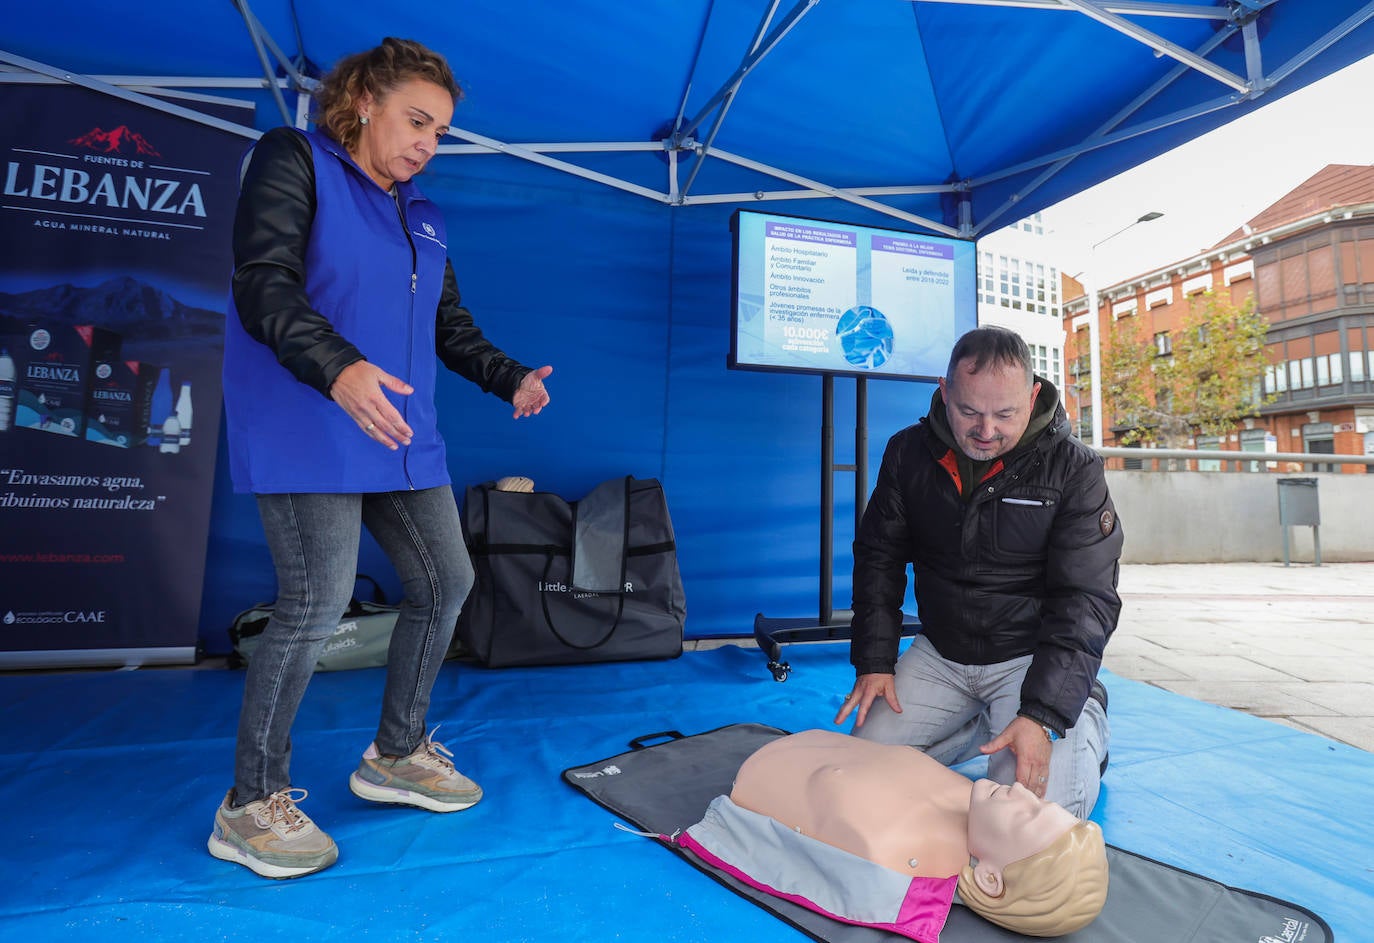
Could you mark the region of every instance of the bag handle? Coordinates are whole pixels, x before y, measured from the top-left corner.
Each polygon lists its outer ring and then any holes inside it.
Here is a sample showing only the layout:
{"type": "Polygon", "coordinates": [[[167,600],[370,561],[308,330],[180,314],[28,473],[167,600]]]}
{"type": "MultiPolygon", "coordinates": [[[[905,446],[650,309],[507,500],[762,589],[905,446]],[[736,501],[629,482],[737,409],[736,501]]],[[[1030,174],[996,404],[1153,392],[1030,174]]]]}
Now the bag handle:
{"type": "Polygon", "coordinates": [[[629,745],[632,750],[642,750],[649,746],[649,741],[657,740],[663,738],[667,743],[676,740],[685,739],[684,735],[676,730],[666,730],[664,731],[642,735],[629,741],[629,745]]]}
{"type": "MultiPolygon", "coordinates": [[[[584,645],[575,643],[567,639],[555,626],[549,609],[547,592],[541,590],[540,595],[542,609],[547,627],[558,640],[567,647],[579,650],[589,650],[600,646],[610,639],[618,627],[624,612],[625,596],[623,592],[616,593],[618,603],[615,619],[609,629],[593,643],[584,645]]],[[[546,562],[543,574],[542,582],[547,585],[555,553],[551,551],[546,555],[546,562]]]]}
{"type": "MultiPolygon", "coordinates": [[[[386,597],[378,581],[370,575],[359,573],[355,575],[355,591],[357,582],[366,582],[372,586],[372,603],[378,605],[386,605],[386,597]]],[[[345,618],[355,618],[366,613],[356,592],[351,598],[344,614],[345,618]]]]}

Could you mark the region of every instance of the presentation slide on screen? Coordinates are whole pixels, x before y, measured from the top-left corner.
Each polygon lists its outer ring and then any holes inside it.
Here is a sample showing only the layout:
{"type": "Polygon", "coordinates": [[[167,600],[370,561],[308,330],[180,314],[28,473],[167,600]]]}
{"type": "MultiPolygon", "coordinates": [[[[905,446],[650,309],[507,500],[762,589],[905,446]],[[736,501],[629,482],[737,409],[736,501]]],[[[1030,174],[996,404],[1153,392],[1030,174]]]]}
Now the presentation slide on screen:
{"type": "Polygon", "coordinates": [[[931,378],[943,375],[950,349],[959,335],[976,326],[976,254],[973,242],[846,224],[740,211],[737,217],[737,297],[735,301],[734,366],[851,374],[931,378]]]}

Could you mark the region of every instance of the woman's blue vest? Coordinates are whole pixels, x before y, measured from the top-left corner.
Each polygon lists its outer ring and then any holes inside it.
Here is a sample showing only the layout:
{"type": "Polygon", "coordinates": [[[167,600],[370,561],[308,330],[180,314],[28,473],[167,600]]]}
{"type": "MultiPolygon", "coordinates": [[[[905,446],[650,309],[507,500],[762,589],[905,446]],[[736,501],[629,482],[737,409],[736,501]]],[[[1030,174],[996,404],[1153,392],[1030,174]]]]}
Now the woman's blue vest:
{"type": "Polygon", "coordinates": [[[429,488],[450,483],[443,440],[437,430],[434,399],[436,370],[435,322],[447,258],[445,226],[438,210],[413,183],[398,183],[396,197],[378,187],[333,140],[317,132],[307,134],[314,160],[316,212],[307,247],[305,291],[312,306],[372,363],[413,386],[412,395],[387,394],[415,433],[410,446],[391,451],[366,435],[340,407],[281,367],[272,351],[246,334],[231,303],[226,332],[224,390],[232,477],[236,491],[259,493],[357,493],[429,488]]]}

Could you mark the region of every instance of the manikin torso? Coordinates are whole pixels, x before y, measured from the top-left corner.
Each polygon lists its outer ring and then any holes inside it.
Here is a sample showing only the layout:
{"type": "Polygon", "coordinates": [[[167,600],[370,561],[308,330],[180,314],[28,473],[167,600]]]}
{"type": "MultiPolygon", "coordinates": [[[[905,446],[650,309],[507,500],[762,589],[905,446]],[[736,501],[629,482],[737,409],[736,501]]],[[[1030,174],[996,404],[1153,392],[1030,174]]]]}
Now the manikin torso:
{"type": "Polygon", "coordinates": [[[810,730],[778,739],[750,755],[739,771],[730,797],[737,805],[772,818],[801,833],[910,876],[945,877],[957,874],[973,854],[1000,868],[1047,846],[1078,820],[1059,806],[1038,799],[1020,787],[1005,787],[982,779],[976,784],[911,747],[878,744],[832,731],[810,730]],[[976,823],[970,832],[970,806],[976,823]]]}

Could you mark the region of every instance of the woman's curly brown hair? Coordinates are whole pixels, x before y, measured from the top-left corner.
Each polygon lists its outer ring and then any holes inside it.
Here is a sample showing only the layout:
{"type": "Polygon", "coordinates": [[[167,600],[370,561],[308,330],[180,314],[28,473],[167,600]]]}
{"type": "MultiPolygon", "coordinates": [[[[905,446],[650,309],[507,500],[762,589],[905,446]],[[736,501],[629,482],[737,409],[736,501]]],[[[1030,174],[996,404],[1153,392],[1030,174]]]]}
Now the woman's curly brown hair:
{"type": "Polygon", "coordinates": [[[317,122],[321,129],[352,153],[361,132],[357,110],[357,101],[369,92],[378,101],[384,100],[392,90],[413,79],[429,81],[447,91],[456,103],[463,96],[444,57],[415,41],[388,37],[377,47],[345,57],[323,78],[315,94],[318,107],[317,122]]]}

